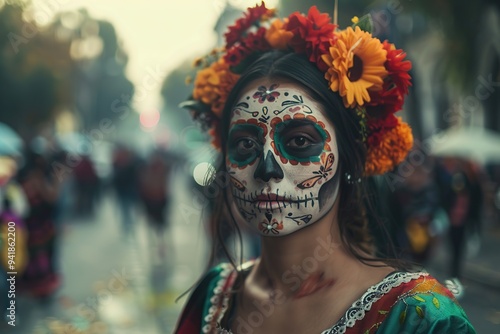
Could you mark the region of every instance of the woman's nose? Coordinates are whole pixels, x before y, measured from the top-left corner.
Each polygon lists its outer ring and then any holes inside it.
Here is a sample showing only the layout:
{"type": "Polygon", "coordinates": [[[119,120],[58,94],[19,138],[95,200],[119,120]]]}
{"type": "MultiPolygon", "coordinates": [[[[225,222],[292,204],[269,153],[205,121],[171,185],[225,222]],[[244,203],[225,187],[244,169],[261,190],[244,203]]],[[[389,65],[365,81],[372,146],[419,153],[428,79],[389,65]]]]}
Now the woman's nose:
{"type": "Polygon", "coordinates": [[[254,173],[254,178],[259,178],[265,182],[269,182],[272,178],[279,179],[283,179],[284,176],[283,171],[280,166],[277,162],[270,150],[269,149],[264,159],[263,153],[262,155],[256,169],[254,173]]]}

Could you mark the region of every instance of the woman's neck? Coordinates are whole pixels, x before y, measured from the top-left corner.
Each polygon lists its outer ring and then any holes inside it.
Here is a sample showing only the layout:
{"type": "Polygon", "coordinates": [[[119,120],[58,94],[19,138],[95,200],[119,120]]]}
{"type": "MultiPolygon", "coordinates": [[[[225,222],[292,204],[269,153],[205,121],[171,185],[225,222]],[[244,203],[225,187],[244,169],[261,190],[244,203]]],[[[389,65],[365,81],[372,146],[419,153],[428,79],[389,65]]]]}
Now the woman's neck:
{"type": "Polygon", "coordinates": [[[289,235],[282,237],[265,237],[262,241],[262,254],[260,260],[257,264],[254,273],[254,277],[259,284],[274,295],[277,291],[285,296],[295,299],[302,298],[337,284],[341,284],[358,273],[362,264],[348,252],[342,244],[338,230],[337,216],[338,208],[337,203],[325,217],[309,226],[289,235]]]}

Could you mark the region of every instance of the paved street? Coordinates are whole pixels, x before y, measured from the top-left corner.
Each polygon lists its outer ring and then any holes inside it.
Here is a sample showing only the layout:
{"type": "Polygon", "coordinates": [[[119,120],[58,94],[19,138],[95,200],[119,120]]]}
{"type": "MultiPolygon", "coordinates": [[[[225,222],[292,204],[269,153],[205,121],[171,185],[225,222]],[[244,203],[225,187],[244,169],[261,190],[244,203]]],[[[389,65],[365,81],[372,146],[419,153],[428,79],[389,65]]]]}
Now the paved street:
{"type": "MultiPolygon", "coordinates": [[[[63,229],[60,247],[60,261],[64,279],[63,286],[52,301],[36,302],[20,297],[16,329],[2,325],[0,333],[26,334],[71,333],[80,334],[85,333],[154,334],[171,332],[185,298],[175,304],[175,299],[190,287],[203,271],[208,254],[208,245],[200,217],[200,205],[184,176],[178,175],[175,179],[177,192],[172,205],[171,225],[165,238],[167,247],[161,252],[157,238],[148,227],[140,211],[136,209],[134,234],[124,236],[112,193],[105,195],[94,218],[81,220],[71,219],[63,229]]],[[[476,257],[468,260],[464,296],[460,301],[479,333],[500,333],[500,289],[493,287],[470,275],[471,272],[484,271],[487,277],[498,273],[498,264],[493,271],[493,262],[498,258],[495,252],[499,249],[500,236],[495,229],[487,230],[488,240],[476,257]]],[[[446,276],[442,270],[446,261],[446,255],[439,255],[429,269],[431,273],[444,280],[446,276]]]]}
{"type": "Polygon", "coordinates": [[[0,333],[26,334],[65,333],[140,333],[145,334],[168,333],[172,330],[185,298],[175,304],[175,299],[193,284],[203,271],[208,252],[204,229],[201,225],[199,206],[190,204],[191,196],[184,176],[174,178],[178,191],[172,205],[171,225],[165,238],[167,246],[161,255],[158,249],[158,239],[149,228],[140,210],[135,210],[135,229],[132,235],[125,236],[120,225],[119,213],[111,193],[105,195],[94,217],[87,219],[72,219],[63,227],[60,246],[60,267],[63,274],[63,286],[52,300],[40,302],[18,296],[17,325],[15,329],[1,322],[0,333]]]}

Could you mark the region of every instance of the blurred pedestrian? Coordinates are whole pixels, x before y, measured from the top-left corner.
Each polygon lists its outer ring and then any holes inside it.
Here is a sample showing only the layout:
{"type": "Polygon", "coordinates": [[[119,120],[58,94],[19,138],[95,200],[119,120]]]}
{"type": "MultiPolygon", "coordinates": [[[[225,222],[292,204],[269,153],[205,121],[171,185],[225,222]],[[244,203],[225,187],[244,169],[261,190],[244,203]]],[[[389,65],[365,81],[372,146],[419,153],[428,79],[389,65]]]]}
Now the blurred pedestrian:
{"type": "Polygon", "coordinates": [[[76,213],[81,216],[88,217],[94,215],[95,204],[97,193],[98,193],[99,181],[93,162],[88,155],[82,155],[79,162],[74,168],[73,172],[76,189],[76,213]]]}
{"type": "Polygon", "coordinates": [[[415,165],[411,165],[412,172],[402,178],[402,182],[396,183],[393,191],[388,193],[389,197],[389,213],[394,220],[396,230],[395,234],[398,245],[406,258],[421,265],[425,264],[431,255],[436,238],[432,225],[436,214],[440,208],[439,204],[439,190],[434,181],[434,174],[431,160],[427,159],[426,161],[415,165]]]}
{"type": "Polygon", "coordinates": [[[166,154],[163,150],[157,149],[150,154],[140,172],[140,197],[147,221],[157,237],[159,255],[162,259],[166,250],[164,233],[169,224],[169,213],[171,198],[171,177],[173,161],[167,158],[166,154]]]}
{"type": "Polygon", "coordinates": [[[122,228],[125,234],[129,234],[132,230],[133,226],[133,216],[134,208],[137,202],[138,196],[138,190],[139,186],[138,177],[140,169],[140,161],[134,152],[126,146],[119,144],[115,149],[113,156],[113,166],[112,185],[114,189],[122,223],[122,228]]]}
{"type": "Polygon", "coordinates": [[[22,161],[22,142],[20,137],[11,129],[0,122],[0,308],[2,316],[6,315],[7,309],[10,303],[8,296],[9,285],[7,279],[7,272],[16,272],[19,277],[24,271],[28,262],[27,235],[26,227],[21,217],[26,213],[27,207],[27,201],[21,188],[14,179],[17,173],[19,161],[22,161]]]}
{"type": "Polygon", "coordinates": [[[36,298],[45,299],[51,296],[60,285],[61,279],[56,262],[56,243],[58,236],[55,219],[57,215],[57,204],[59,193],[59,182],[51,172],[50,163],[44,155],[29,149],[26,158],[26,162],[19,174],[18,178],[29,203],[29,211],[25,218],[28,235],[29,263],[19,282],[20,288],[36,298]]]}
{"type": "Polygon", "coordinates": [[[483,196],[478,174],[472,163],[460,158],[447,157],[442,160],[439,166],[437,178],[441,194],[441,201],[449,219],[449,238],[451,249],[451,256],[449,272],[452,277],[461,278],[464,259],[467,253],[467,241],[468,237],[479,230],[480,226],[482,202],[483,196]]]}

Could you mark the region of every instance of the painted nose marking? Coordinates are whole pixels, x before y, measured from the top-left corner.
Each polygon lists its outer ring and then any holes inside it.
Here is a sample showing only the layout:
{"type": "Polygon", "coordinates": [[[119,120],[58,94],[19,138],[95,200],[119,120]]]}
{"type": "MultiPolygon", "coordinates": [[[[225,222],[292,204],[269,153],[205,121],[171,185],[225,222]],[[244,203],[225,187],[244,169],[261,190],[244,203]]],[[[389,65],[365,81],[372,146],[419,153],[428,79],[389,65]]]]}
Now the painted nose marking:
{"type": "Polygon", "coordinates": [[[283,179],[284,176],[283,171],[277,162],[270,150],[267,153],[265,158],[262,156],[255,171],[254,176],[255,178],[259,178],[266,182],[270,181],[272,177],[278,179],[283,179]]]}

